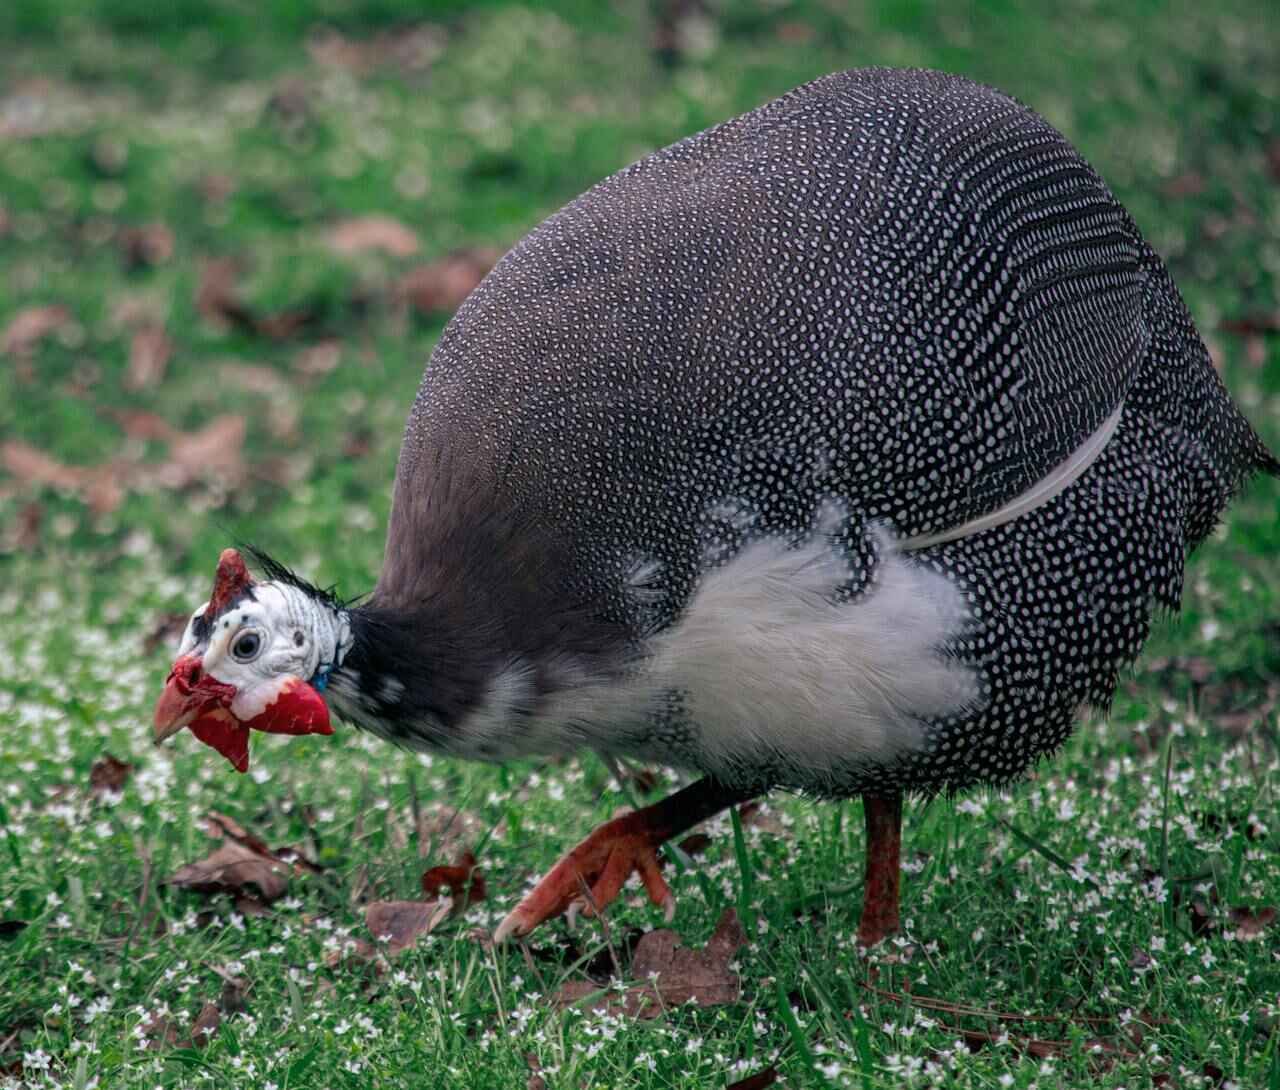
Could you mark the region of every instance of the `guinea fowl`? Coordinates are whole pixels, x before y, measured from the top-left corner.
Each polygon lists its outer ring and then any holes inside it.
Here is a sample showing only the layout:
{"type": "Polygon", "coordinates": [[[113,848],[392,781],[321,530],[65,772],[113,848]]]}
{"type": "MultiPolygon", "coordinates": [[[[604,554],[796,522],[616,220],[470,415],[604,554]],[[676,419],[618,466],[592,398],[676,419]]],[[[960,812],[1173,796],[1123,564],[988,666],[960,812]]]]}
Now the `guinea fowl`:
{"type": "Polygon", "coordinates": [[[499,936],[520,935],[571,907],[607,905],[637,871],[654,903],[672,908],[656,855],[661,843],[725,808],[776,787],[820,797],[864,796],[868,843],[861,941],[870,944],[897,928],[901,799],[1013,780],[1066,739],[1082,704],[1104,705],[1146,638],[1154,606],[1178,607],[1185,560],[1251,473],[1280,469],[1226,394],[1165,267],[1096,173],[1051,125],[1000,91],[934,72],[873,69],[834,74],[645,158],[594,187],[534,230],[498,264],[450,321],[426,369],[400,452],[382,574],[367,601],[347,604],[261,556],[267,581],[254,582],[234,549],[222,554],[211,600],[193,616],[155,714],[158,739],[187,726],[245,770],[249,730],[330,733],[329,712],[402,746],[491,761],[587,749],[696,769],[704,777],[658,803],[607,822],[570,852],[501,924],[499,936]]]}

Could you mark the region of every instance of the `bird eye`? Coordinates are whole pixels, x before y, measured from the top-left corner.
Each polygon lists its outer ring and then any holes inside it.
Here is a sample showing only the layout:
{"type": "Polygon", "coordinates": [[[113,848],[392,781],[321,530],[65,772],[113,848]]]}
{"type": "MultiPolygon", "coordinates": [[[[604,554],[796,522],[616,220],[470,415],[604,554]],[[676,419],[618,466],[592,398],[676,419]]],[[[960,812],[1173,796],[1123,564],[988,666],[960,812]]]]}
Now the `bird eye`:
{"type": "Polygon", "coordinates": [[[248,630],[237,636],[232,645],[231,650],[232,655],[238,662],[248,662],[256,658],[260,651],[262,642],[260,634],[254,630],[248,630]]]}

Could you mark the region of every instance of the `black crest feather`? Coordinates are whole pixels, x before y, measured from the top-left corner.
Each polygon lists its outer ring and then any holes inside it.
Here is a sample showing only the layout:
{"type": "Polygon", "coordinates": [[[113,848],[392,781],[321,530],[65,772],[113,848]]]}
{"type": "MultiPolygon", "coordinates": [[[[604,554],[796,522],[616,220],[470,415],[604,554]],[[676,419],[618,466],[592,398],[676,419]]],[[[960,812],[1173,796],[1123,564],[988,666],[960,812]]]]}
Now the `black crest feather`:
{"type": "Polygon", "coordinates": [[[268,581],[290,585],[334,609],[346,609],[351,603],[339,597],[334,587],[321,588],[301,576],[257,547],[247,543],[237,543],[237,548],[251,559],[253,566],[263,573],[268,581]]]}

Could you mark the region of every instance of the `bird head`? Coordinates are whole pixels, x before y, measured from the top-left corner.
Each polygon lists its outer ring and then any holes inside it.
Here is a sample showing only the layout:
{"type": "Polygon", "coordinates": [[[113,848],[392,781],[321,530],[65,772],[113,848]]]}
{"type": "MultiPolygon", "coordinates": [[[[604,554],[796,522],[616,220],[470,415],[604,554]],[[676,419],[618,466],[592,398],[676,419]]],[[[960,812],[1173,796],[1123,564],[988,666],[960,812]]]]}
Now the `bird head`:
{"type": "Polygon", "coordinates": [[[254,582],[238,550],[227,549],[221,554],[210,599],[193,613],[155,711],[155,739],[157,744],[188,726],[199,739],[217,750],[241,773],[249,767],[249,729],[286,734],[332,734],[329,711],[322,693],[329,675],[351,644],[346,612],[331,594],[317,590],[263,557],[274,579],[254,582]]]}

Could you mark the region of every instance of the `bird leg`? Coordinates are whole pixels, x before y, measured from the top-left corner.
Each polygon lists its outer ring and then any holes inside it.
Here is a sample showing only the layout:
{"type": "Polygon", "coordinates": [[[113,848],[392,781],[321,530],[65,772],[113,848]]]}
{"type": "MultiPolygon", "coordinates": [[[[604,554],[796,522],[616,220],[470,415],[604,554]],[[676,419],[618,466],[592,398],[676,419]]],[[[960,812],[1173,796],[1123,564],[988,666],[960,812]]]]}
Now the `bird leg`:
{"type": "Polygon", "coordinates": [[[864,903],[858,934],[858,943],[869,948],[899,928],[899,900],[902,800],[900,794],[887,797],[863,796],[867,838],[864,903]]]}
{"type": "Polygon", "coordinates": [[[616,899],[632,872],[638,872],[653,904],[663,908],[669,920],[674,912],[674,898],[661,874],[657,852],[660,845],[728,807],[752,798],[758,791],[731,789],[707,777],[652,805],[620,815],[602,825],[566,854],[502,922],[495,933],[495,941],[526,935],[538,925],[582,903],[586,889],[584,913],[594,914],[616,899]]]}

